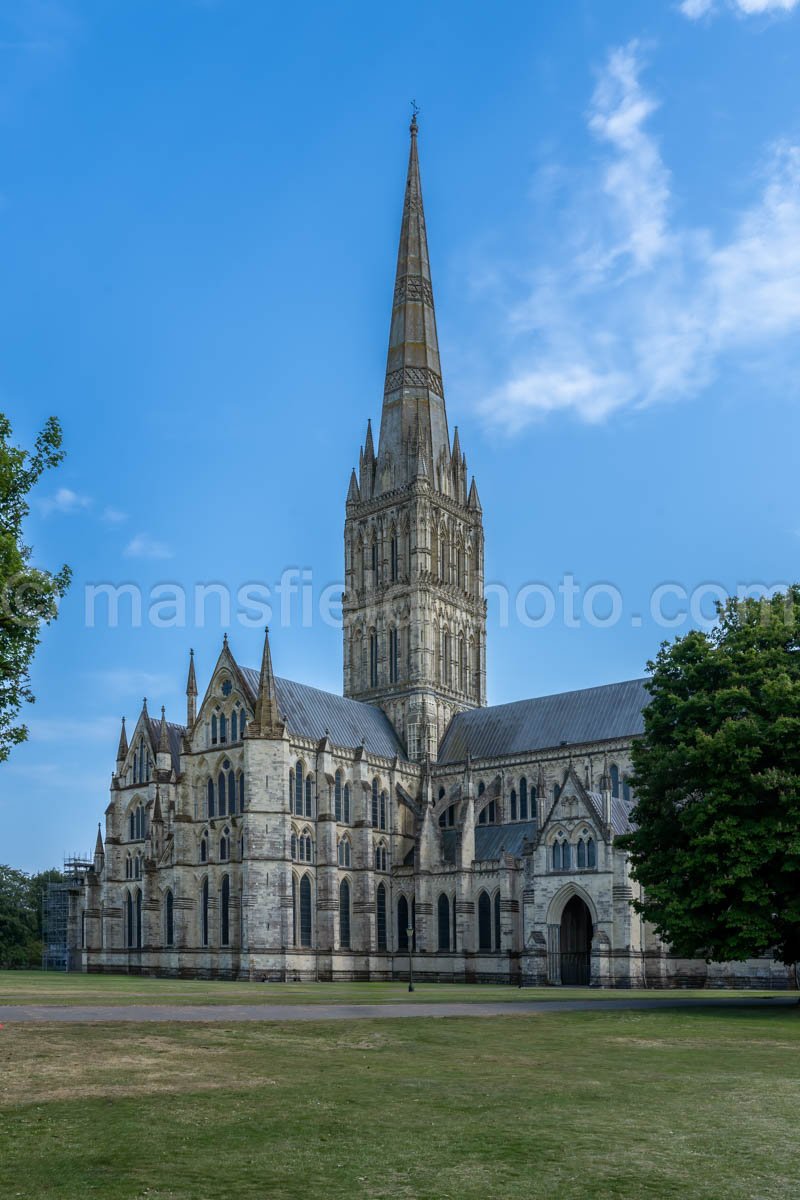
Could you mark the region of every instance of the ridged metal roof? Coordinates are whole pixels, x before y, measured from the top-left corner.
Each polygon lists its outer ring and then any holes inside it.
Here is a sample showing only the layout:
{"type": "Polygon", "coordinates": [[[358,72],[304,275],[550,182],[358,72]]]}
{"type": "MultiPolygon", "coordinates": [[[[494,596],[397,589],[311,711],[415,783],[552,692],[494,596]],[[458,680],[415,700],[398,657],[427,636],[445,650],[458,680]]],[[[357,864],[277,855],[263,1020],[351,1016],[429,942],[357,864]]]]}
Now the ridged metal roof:
{"type": "MultiPolygon", "coordinates": [[[[334,745],[355,750],[363,743],[370,754],[388,758],[399,757],[405,760],[405,752],[386,714],[380,709],[367,703],[357,701],[276,676],[275,683],[278,708],[290,734],[318,741],[327,733],[334,745]]],[[[259,671],[249,668],[240,668],[255,701],[259,683],[259,671]]]]}
{"type": "Polygon", "coordinates": [[[564,744],[579,744],[637,735],[643,732],[643,710],[651,697],[645,688],[646,679],[628,681],[467,711],[454,716],[444,736],[437,760],[439,764],[464,761],[468,753],[475,759],[489,758],[554,748],[564,744]]]}
{"type": "MultiPolygon", "coordinates": [[[[635,827],[630,819],[630,814],[634,806],[634,801],[628,802],[622,797],[612,797],[611,808],[611,822],[612,830],[615,835],[626,833],[635,827]]],[[[603,798],[601,793],[589,792],[588,797],[591,804],[596,813],[598,820],[603,821],[603,798]]]]}
{"type": "Polygon", "coordinates": [[[517,822],[501,825],[476,825],[475,830],[475,861],[498,860],[502,852],[517,857],[522,855],[522,842],[526,838],[533,842],[536,836],[536,821],[517,822]]]}

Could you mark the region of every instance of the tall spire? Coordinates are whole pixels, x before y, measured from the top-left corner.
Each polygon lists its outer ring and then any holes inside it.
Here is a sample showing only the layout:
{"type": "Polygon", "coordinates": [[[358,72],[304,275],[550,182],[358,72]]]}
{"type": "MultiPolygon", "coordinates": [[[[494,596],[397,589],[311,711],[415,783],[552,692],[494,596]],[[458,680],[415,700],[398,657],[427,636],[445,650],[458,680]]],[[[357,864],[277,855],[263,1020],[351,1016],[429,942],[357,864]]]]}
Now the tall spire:
{"type": "Polygon", "coordinates": [[[187,727],[190,731],[196,720],[196,701],[198,693],[195,670],[194,659],[194,651],[190,648],[190,661],[186,688],[187,708],[187,727]]]}
{"type": "Polygon", "coordinates": [[[125,761],[128,751],[128,742],[126,732],[125,718],[123,715],[122,719],[120,735],[117,754],[117,763],[120,764],[125,761]]]}
{"type": "Polygon", "coordinates": [[[254,718],[248,727],[248,737],[278,738],[283,736],[285,727],[278,708],[275,681],[272,665],[268,626],[265,634],[257,697],[255,707],[254,718]]]}
{"type": "Polygon", "coordinates": [[[424,457],[434,471],[443,449],[449,460],[449,442],[420,178],[417,144],[418,125],[415,111],[410,128],[411,141],[398,255],[377,463],[376,494],[387,488],[397,487],[415,475],[418,456],[424,457]]]}

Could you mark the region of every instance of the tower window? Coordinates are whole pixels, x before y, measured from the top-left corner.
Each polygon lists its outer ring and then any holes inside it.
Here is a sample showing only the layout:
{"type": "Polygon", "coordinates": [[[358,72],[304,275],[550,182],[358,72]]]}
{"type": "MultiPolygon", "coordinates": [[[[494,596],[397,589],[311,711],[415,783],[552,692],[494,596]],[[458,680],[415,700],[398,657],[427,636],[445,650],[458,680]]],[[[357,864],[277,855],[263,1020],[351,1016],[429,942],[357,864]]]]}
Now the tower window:
{"type": "Polygon", "coordinates": [[[369,681],[370,687],[376,687],[378,683],[378,649],[377,634],[374,632],[369,635],[369,681]]]}
{"type": "Polygon", "coordinates": [[[390,682],[394,683],[398,681],[399,677],[399,634],[397,628],[392,628],[389,633],[389,668],[390,682]]]}

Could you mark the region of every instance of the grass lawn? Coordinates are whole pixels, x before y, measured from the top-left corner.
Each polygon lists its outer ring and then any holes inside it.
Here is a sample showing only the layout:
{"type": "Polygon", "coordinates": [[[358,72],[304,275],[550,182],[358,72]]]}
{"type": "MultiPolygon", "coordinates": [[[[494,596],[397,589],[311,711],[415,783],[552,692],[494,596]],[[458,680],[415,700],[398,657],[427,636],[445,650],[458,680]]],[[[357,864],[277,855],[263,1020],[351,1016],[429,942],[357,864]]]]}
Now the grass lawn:
{"type": "Polygon", "coordinates": [[[106,976],[30,971],[0,971],[0,1004],[108,1005],[129,1004],[301,1004],[416,1002],[473,1002],[535,1000],[560,1000],[574,998],[602,1000],[633,996],[670,1000],[677,995],[722,998],[737,996],[761,997],[786,993],[759,991],[626,991],[579,988],[520,988],[501,985],[469,985],[417,983],[415,993],[409,994],[405,983],[343,983],[265,984],[245,982],[157,979],[133,976],[106,976]]]}
{"type": "Polygon", "coordinates": [[[31,1200],[166,1198],[188,1200],[273,1200],[326,1197],[591,1200],[685,1197],[778,1200],[798,1193],[797,1114],[800,1103],[800,1010],[721,1009],[614,1012],[598,1007],[588,1012],[477,1019],[317,1022],[301,1025],[6,1025],[0,1032],[0,1196],[31,1200]]]}

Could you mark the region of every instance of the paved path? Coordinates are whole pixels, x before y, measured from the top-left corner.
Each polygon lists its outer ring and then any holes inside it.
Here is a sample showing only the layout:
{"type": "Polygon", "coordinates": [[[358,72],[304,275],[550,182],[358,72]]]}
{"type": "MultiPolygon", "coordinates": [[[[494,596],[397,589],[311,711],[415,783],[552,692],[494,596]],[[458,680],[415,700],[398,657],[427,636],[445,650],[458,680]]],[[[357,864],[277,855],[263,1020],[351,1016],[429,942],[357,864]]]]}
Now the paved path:
{"type": "Polygon", "coordinates": [[[18,1005],[0,1006],[0,1023],[49,1022],[82,1024],[112,1022],[208,1022],[223,1023],[265,1021],[282,1022],[401,1018],[498,1017],[548,1013],[590,1011],[595,1012],[666,1009],[710,1009],[751,1008],[764,1009],[797,1007],[797,994],[790,993],[786,997],[762,998],[682,998],[678,996],[660,999],[618,998],[603,1000],[568,1000],[472,1003],[413,1003],[305,1005],[248,1004],[219,1006],[207,1005],[34,1006],[18,1005]]]}

